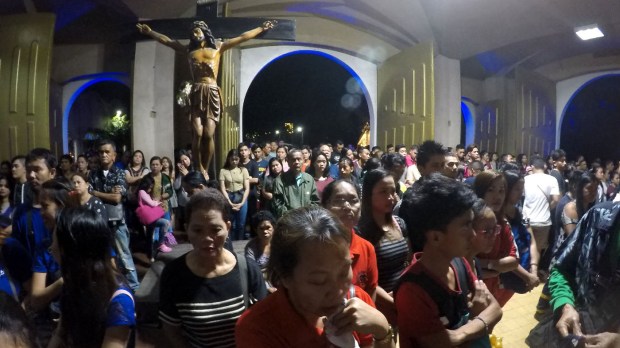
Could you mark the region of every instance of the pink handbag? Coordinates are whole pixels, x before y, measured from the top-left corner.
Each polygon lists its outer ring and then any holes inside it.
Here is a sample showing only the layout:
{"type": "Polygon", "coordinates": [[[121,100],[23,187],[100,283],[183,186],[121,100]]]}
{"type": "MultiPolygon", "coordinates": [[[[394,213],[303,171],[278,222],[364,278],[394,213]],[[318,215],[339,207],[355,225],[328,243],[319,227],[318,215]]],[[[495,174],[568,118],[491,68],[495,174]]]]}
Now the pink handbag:
{"type": "Polygon", "coordinates": [[[158,206],[152,207],[144,204],[140,198],[139,200],[139,205],[135,212],[138,218],[141,223],[147,226],[153,223],[164,216],[165,212],[162,207],[158,206]]]}

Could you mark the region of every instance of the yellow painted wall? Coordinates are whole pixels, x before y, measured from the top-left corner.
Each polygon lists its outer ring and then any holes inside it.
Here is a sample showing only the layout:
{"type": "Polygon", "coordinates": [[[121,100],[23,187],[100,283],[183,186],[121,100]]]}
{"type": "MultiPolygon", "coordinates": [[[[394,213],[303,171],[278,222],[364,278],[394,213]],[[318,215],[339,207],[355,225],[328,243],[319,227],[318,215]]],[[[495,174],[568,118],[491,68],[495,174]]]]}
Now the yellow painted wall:
{"type": "Polygon", "coordinates": [[[518,136],[515,140],[515,149],[517,153],[524,153],[530,155],[537,153],[544,155],[548,155],[555,149],[556,129],[555,124],[556,114],[555,110],[556,96],[555,83],[536,73],[524,69],[518,68],[515,75],[516,113],[514,120],[509,126],[507,130],[509,134],[517,134],[518,136]]]}
{"type": "Polygon", "coordinates": [[[0,17],[0,159],[8,159],[18,154],[24,154],[34,147],[41,147],[50,148],[49,85],[55,16],[51,14],[25,14],[0,17]]]}
{"type": "Polygon", "coordinates": [[[475,143],[479,145],[481,150],[515,154],[523,153],[529,156],[534,154],[547,155],[555,148],[555,83],[534,72],[519,67],[509,77],[499,77],[493,86],[500,89],[495,99],[481,103],[476,114],[476,120],[475,143]]]}
{"type": "Polygon", "coordinates": [[[227,51],[223,54],[220,72],[223,103],[223,112],[218,130],[218,134],[216,142],[216,155],[217,171],[219,174],[219,169],[223,166],[226,156],[229,150],[237,147],[239,140],[240,107],[238,86],[240,75],[240,50],[236,48],[227,51]]]}
{"type": "Polygon", "coordinates": [[[496,100],[485,103],[486,104],[479,109],[475,124],[476,128],[475,135],[475,143],[480,147],[479,150],[483,150],[491,152],[503,152],[504,144],[503,138],[500,135],[504,128],[502,122],[505,118],[504,106],[502,100],[496,100]]]}
{"type": "Polygon", "coordinates": [[[387,144],[417,144],[434,137],[434,82],[433,59],[433,43],[424,43],[403,51],[385,61],[379,69],[378,73],[377,144],[385,149],[387,144]]]}

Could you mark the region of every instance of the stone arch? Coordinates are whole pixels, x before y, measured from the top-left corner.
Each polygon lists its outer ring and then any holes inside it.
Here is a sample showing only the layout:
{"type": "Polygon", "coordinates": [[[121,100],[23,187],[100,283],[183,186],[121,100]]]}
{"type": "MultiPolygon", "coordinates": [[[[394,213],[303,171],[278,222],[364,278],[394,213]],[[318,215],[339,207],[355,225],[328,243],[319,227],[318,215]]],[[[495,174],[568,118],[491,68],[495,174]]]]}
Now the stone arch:
{"type": "Polygon", "coordinates": [[[578,76],[558,82],[556,86],[556,110],[557,112],[561,111],[560,116],[556,125],[556,143],[558,147],[561,146],[560,140],[561,138],[561,128],[563,123],[567,108],[571,103],[575,96],[584,88],[591,83],[599,79],[607,76],[620,75],[620,70],[614,70],[612,71],[608,71],[586,74],[578,76]]]}
{"type": "Polygon", "coordinates": [[[573,89],[563,108],[558,127],[560,146],[565,149],[570,157],[580,154],[586,155],[589,161],[597,157],[604,159],[617,159],[620,153],[613,145],[615,138],[615,131],[620,125],[618,118],[618,105],[616,96],[620,88],[620,73],[611,73],[607,72],[583,79],[580,84],[574,84],[573,89]]]}
{"type": "Polygon", "coordinates": [[[63,99],[62,108],[63,112],[62,123],[62,133],[63,153],[69,153],[69,143],[68,124],[70,112],[74,102],[79,96],[79,95],[89,87],[100,82],[115,82],[120,83],[130,88],[129,78],[127,74],[123,73],[98,73],[100,74],[95,74],[79,76],[66,81],[63,87],[63,99]]]}
{"type": "MultiPolygon", "coordinates": [[[[353,77],[357,79],[366,99],[369,112],[371,131],[371,143],[376,142],[377,106],[377,68],[375,64],[354,56],[331,50],[307,47],[301,48],[297,46],[269,46],[242,50],[241,61],[242,72],[239,85],[240,97],[240,109],[242,114],[246,95],[252,82],[259,73],[272,62],[287,56],[295,54],[313,54],[325,57],[337,63],[349,72],[353,77]]],[[[243,133],[243,115],[241,115],[239,131],[240,137],[243,133]]]]}
{"type": "Polygon", "coordinates": [[[471,144],[475,143],[475,125],[476,107],[477,103],[470,99],[471,98],[463,97],[461,99],[461,110],[463,123],[465,123],[460,126],[465,128],[465,137],[463,145],[471,144]]]}

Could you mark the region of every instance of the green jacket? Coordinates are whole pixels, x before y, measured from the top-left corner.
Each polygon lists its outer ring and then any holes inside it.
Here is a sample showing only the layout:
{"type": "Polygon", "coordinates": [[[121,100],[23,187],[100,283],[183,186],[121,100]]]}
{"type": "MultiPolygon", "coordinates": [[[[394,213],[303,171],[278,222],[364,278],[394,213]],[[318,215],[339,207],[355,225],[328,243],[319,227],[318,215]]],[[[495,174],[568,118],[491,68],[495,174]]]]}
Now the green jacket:
{"type": "Polygon", "coordinates": [[[300,173],[301,177],[300,185],[298,186],[295,174],[291,169],[277,177],[274,183],[272,206],[278,218],[282,216],[287,211],[301,207],[310,206],[318,206],[320,202],[315,182],[312,176],[306,173],[300,173]]]}

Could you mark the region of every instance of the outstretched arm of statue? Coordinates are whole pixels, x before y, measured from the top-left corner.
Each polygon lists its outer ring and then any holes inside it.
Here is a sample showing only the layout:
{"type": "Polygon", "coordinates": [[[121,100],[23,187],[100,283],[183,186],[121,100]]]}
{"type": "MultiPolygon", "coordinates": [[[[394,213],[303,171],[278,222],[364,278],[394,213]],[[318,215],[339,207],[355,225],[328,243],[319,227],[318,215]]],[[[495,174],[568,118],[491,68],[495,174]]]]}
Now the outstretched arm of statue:
{"type": "Polygon", "coordinates": [[[178,51],[186,51],[186,47],[179,42],[171,39],[167,36],[157,32],[153,30],[146,24],[142,24],[138,23],[136,26],[140,33],[147,35],[161,43],[178,51]]]}
{"type": "Polygon", "coordinates": [[[264,32],[273,28],[277,23],[276,21],[265,21],[261,26],[251,30],[245,32],[239,36],[223,42],[220,50],[224,51],[231,48],[236,46],[244,42],[254,38],[260,34],[264,32]]]}

